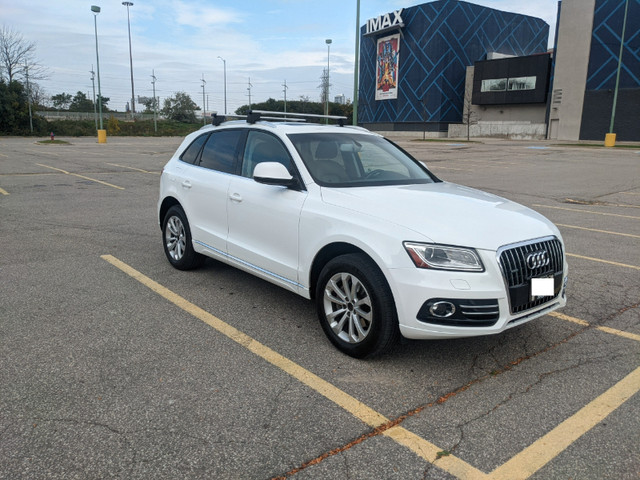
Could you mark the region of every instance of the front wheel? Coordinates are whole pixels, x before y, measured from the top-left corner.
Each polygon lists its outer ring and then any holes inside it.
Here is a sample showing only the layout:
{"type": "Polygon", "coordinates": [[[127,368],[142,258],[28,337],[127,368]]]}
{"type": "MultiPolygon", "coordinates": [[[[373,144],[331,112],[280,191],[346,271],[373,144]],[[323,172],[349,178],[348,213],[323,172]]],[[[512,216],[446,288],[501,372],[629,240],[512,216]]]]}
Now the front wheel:
{"type": "Polygon", "coordinates": [[[162,229],[163,243],[165,254],[170,263],[176,268],[180,270],[189,270],[201,266],[206,257],[194,251],[189,225],[184,212],[180,206],[175,205],[168,210],[164,219],[162,229]]]}
{"type": "Polygon", "coordinates": [[[366,254],[346,254],[333,259],[325,266],[320,274],[316,290],[316,304],[318,316],[322,327],[329,340],[341,351],[355,358],[362,358],[383,353],[395,343],[399,335],[398,319],[392,293],[383,274],[375,263],[366,254]]]}

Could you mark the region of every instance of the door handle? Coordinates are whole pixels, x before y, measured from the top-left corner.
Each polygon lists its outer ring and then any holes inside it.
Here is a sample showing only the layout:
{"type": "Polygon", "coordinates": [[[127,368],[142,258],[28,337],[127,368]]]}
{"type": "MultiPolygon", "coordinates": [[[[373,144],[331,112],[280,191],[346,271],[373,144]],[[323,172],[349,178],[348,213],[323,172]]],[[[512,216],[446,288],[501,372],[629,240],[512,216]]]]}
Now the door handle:
{"type": "Polygon", "coordinates": [[[190,189],[192,186],[191,182],[190,182],[187,180],[186,180],[182,182],[182,187],[188,189],[190,189]]]}
{"type": "Polygon", "coordinates": [[[239,193],[232,193],[234,194],[230,194],[229,197],[231,201],[239,203],[242,202],[243,198],[242,197],[239,193]]]}

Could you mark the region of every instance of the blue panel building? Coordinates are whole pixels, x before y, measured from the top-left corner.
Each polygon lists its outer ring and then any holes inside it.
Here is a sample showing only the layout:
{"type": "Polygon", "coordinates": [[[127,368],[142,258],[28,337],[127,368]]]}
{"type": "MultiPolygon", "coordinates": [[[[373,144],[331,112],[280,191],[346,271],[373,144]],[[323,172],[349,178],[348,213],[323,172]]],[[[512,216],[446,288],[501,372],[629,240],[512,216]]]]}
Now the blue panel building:
{"type": "Polygon", "coordinates": [[[486,58],[490,52],[512,56],[524,56],[547,52],[549,25],[541,19],[497,10],[458,0],[440,0],[403,9],[368,21],[361,29],[363,35],[360,52],[359,96],[358,121],[368,128],[376,130],[422,130],[427,121],[431,131],[446,131],[448,123],[462,122],[466,67],[486,58]],[[380,41],[392,36],[398,37],[397,56],[385,61],[380,41]],[[386,76],[386,83],[396,82],[396,88],[390,90],[391,94],[376,100],[376,90],[381,90],[381,80],[386,76]]]}

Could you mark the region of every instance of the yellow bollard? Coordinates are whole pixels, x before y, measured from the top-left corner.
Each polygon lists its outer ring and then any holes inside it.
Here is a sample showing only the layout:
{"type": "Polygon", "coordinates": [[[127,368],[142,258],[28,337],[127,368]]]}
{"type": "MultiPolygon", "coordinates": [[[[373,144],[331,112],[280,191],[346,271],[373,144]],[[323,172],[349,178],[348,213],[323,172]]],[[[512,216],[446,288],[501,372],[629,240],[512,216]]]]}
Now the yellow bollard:
{"type": "Polygon", "coordinates": [[[615,147],[616,135],[615,133],[609,133],[605,135],[605,139],[604,146],[607,147],[615,147]]]}
{"type": "Polygon", "coordinates": [[[99,128],[98,133],[98,143],[106,143],[107,139],[107,134],[106,130],[100,130],[99,128]]]}

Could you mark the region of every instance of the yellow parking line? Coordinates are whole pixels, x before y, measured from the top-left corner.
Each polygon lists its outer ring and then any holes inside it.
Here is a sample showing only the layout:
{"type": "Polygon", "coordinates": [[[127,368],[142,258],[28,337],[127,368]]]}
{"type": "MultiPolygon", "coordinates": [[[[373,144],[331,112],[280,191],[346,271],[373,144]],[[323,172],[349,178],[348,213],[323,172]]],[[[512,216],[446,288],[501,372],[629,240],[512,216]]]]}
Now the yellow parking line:
{"type": "Polygon", "coordinates": [[[0,189],[0,194],[5,195],[5,196],[10,194],[5,190],[1,188],[0,189]]]}
{"type": "Polygon", "coordinates": [[[159,174],[159,172],[152,172],[137,168],[113,163],[107,163],[107,165],[115,166],[117,167],[124,168],[140,172],[150,174],[159,174]]]}
{"type": "MultiPolygon", "coordinates": [[[[284,371],[299,381],[328,399],[374,429],[383,428],[390,423],[389,419],[338,388],[240,331],[168,289],[111,255],[104,255],[100,257],[178,307],[192,315],[268,362],[284,371]]],[[[442,449],[401,427],[393,426],[381,432],[385,435],[411,450],[425,460],[432,463],[437,459],[437,467],[463,479],[479,479],[486,478],[486,474],[460,459],[452,455],[445,456],[438,459],[438,454],[442,449]]]]}
{"type": "MultiPolygon", "coordinates": [[[[610,334],[626,338],[640,342],[640,335],[635,334],[628,332],[604,326],[597,326],[596,329],[604,332],[610,334]]],[[[548,315],[562,320],[563,320],[575,323],[584,326],[589,326],[590,324],[583,320],[573,317],[557,312],[553,312],[548,315]]]]}
{"type": "Polygon", "coordinates": [[[108,186],[117,189],[124,190],[124,187],[122,187],[115,185],[102,181],[89,177],[78,174],[68,172],[64,170],[46,165],[37,163],[37,165],[54,170],[58,171],[64,174],[69,175],[88,180],[108,186]]]}
{"type": "Polygon", "coordinates": [[[532,206],[536,207],[553,209],[569,211],[573,211],[583,213],[587,213],[599,215],[619,217],[623,218],[636,219],[640,219],[640,217],[634,216],[625,215],[608,213],[579,209],[563,207],[551,206],[547,205],[535,204],[532,206]]]}
{"type": "Polygon", "coordinates": [[[528,478],[564,451],[575,441],[594,427],[640,390],[640,367],[639,367],[611,388],[581,409],[548,433],[492,472],[488,478],[505,480],[524,479],[528,478]]]}
{"type": "Polygon", "coordinates": [[[625,233],[615,232],[597,229],[583,227],[556,223],[556,225],[562,227],[582,230],[608,234],[613,235],[624,236],[634,238],[640,238],[640,235],[629,234],[625,233]]]}
{"type": "Polygon", "coordinates": [[[600,259],[591,257],[583,256],[575,254],[568,253],[565,255],[572,257],[603,263],[609,264],[626,268],[629,268],[633,269],[640,270],[640,266],[629,265],[617,262],[600,259]]]}

